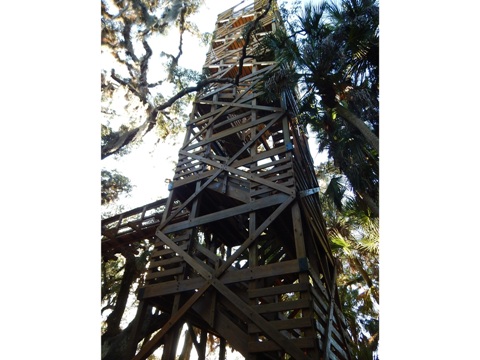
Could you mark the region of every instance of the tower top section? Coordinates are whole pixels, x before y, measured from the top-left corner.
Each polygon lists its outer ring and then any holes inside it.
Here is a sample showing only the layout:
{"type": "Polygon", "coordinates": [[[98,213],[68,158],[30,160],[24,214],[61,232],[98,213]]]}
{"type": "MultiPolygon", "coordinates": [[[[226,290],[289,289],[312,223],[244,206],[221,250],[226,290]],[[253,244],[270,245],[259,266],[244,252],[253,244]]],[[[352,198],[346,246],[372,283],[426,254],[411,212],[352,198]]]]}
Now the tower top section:
{"type": "Polygon", "coordinates": [[[241,71],[240,78],[250,74],[255,65],[257,69],[274,64],[273,59],[262,59],[270,61],[259,61],[258,56],[254,56],[262,38],[269,33],[275,30],[278,25],[280,19],[280,14],[275,0],[244,0],[235,6],[219,14],[217,18],[210,48],[208,52],[204,67],[205,72],[211,77],[220,78],[235,78],[241,71]]]}

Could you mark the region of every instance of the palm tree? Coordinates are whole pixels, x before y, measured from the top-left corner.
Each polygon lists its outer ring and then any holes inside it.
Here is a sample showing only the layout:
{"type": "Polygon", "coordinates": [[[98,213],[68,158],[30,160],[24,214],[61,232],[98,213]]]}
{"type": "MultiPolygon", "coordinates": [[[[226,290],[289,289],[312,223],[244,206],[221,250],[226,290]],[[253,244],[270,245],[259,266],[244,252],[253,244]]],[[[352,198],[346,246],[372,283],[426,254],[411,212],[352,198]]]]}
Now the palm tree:
{"type": "Polygon", "coordinates": [[[343,0],[340,5],[328,2],[318,6],[307,5],[299,21],[298,25],[305,35],[298,41],[298,52],[297,63],[305,73],[305,82],[312,87],[314,93],[319,96],[321,106],[335,116],[341,117],[364,136],[365,140],[375,151],[379,153],[378,140],[378,75],[378,7],[373,0],[343,0]]]}
{"type": "Polygon", "coordinates": [[[300,120],[310,125],[317,135],[321,150],[327,151],[334,164],[347,179],[354,193],[358,206],[377,218],[379,214],[379,169],[378,165],[379,153],[379,76],[378,45],[379,41],[378,26],[378,6],[375,0],[344,0],[338,5],[333,2],[325,2],[319,5],[307,5],[295,21],[287,21],[287,30],[279,31],[265,39],[264,46],[274,50],[278,60],[294,68],[301,80],[302,89],[305,94],[300,108],[300,120]]]}
{"type": "MultiPolygon", "coordinates": [[[[372,218],[356,207],[353,201],[344,195],[341,200],[343,204],[341,212],[334,203],[331,181],[327,181],[328,185],[321,198],[323,211],[334,254],[340,261],[341,266],[338,270],[337,284],[340,298],[342,302],[342,308],[349,331],[352,336],[354,345],[353,350],[357,359],[374,359],[378,349],[379,333],[379,227],[378,218],[372,218]]],[[[333,183],[337,183],[337,188],[347,193],[336,175],[332,175],[333,183]]]]}
{"type": "Polygon", "coordinates": [[[304,95],[301,102],[299,119],[316,133],[320,151],[326,151],[330,160],[317,171],[323,185],[322,207],[333,249],[341,264],[337,281],[340,296],[350,332],[354,339],[356,359],[375,359],[378,345],[379,307],[378,227],[379,207],[379,117],[378,4],[373,0],[342,0],[338,5],[332,2],[326,2],[319,5],[308,5],[296,19],[286,19],[287,30],[277,32],[265,40],[264,46],[275,50],[277,60],[294,68],[304,95]]]}

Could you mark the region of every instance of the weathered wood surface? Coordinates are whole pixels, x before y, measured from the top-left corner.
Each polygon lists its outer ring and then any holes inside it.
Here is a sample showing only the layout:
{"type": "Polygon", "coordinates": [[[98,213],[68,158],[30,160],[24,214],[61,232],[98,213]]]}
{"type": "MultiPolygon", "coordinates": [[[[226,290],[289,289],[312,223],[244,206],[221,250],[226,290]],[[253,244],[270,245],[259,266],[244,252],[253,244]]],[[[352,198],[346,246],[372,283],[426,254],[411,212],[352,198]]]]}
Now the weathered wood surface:
{"type": "Polygon", "coordinates": [[[334,260],[330,250],[317,192],[318,187],[305,133],[295,117],[297,113],[294,91],[286,90],[273,101],[263,95],[265,79],[273,76],[279,67],[269,54],[264,54],[265,62],[255,55],[260,39],[281,24],[274,0],[269,13],[264,12],[270,1],[246,1],[240,7],[223,12],[218,17],[211,47],[204,66],[208,77],[238,79],[238,85],[212,84],[197,94],[180,151],[169,198],[104,221],[102,225],[102,251],[109,253],[128,247],[143,239],[155,240],[144,283],[139,296],[142,303],[147,303],[170,315],[166,325],[146,343],[134,358],[145,359],[161,345],[172,355],[175,342],[172,337],[184,321],[201,330],[201,340],[193,342],[196,347],[204,348],[207,331],[223,339],[247,358],[259,353],[273,359],[290,355],[292,359],[318,359],[323,352],[327,359],[349,360],[348,339],[338,297],[330,281],[334,276],[334,260]],[[248,24],[259,19],[259,24],[246,49],[247,58],[241,58],[248,24]]]}

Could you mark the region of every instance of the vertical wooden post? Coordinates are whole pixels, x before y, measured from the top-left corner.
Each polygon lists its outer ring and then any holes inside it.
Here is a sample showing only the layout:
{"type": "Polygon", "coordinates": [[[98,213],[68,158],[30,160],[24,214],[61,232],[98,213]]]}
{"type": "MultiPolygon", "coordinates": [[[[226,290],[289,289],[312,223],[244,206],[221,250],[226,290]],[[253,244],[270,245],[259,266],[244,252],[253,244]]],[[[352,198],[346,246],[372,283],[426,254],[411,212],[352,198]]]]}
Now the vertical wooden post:
{"type": "MultiPolygon", "coordinates": [[[[258,265],[258,246],[256,240],[249,246],[249,267],[253,267],[258,265]]],[[[251,234],[255,231],[256,227],[256,215],[254,211],[249,214],[249,234],[251,234]]],[[[249,284],[249,290],[255,289],[259,280],[252,280],[249,284]]],[[[254,342],[258,341],[258,334],[249,334],[248,336],[250,341],[254,342]]],[[[248,353],[248,360],[256,360],[257,358],[256,354],[248,353]]],[[[255,300],[249,300],[249,304],[253,306],[257,305],[255,300]]]]}
{"type": "Polygon", "coordinates": [[[205,360],[206,358],[206,354],[207,338],[207,334],[208,334],[207,330],[203,329],[201,330],[200,339],[200,348],[201,352],[198,355],[198,359],[201,360],[205,360]]]}
{"type": "Polygon", "coordinates": [[[162,358],[162,360],[175,360],[177,348],[180,336],[183,323],[179,323],[172,328],[165,336],[165,340],[162,358]]]}
{"type": "Polygon", "coordinates": [[[219,356],[219,360],[226,360],[226,340],[222,337],[220,337],[220,347],[219,356]]]}
{"type": "Polygon", "coordinates": [[[134,321],[132,330],[131,339],[127,349],[127,353],[126,358],[134,358],[137,348],[138,341],[139,335],[139,330],[142,322],[145,317],[148,306],[143,300],[140,300],[137,312],[137,317],[132,321],[134,321]]]}
{"type": "Polygon", "coordinates": [[[323,343],[323,360],[329,360],[330,356],[330,352],[331,334],[333,325],[334,315],[336,284],[336,275],[337,271],[335,265],[333,271],[333,276],[331,280],[330,288],[330,292],[329,311],[327,319],[327,326],[325,332],[325,337],[323,343]]]}
{"type": "MultiPolygon", "coordinates": [[[[302,216],[299,204],[299,200],[293,202],[291,213],[292,211],[293,226],[294,230],[295,244],[297,258],[300,261],[306,260],[307,256],[304,235],[303,231],[302,216]]],[[[302,310],[302,317],[304,318],[311,319],[313,325],[313,318],[314,314],[311,306],[302,310]]],[[[299,283],[309,284],[309,276],[308,272],[301,272],[299,275],[299,283]]],[[[305,337],[316,338],[316,331],[312,325],[305,330],[305,337]]],[[[308,352],[312,359],[317,359],[319,355],[318,345],[308,352]]],[[[300,298],[312,302],[311,294],[306,291],[300,293],[300,298]]]]}

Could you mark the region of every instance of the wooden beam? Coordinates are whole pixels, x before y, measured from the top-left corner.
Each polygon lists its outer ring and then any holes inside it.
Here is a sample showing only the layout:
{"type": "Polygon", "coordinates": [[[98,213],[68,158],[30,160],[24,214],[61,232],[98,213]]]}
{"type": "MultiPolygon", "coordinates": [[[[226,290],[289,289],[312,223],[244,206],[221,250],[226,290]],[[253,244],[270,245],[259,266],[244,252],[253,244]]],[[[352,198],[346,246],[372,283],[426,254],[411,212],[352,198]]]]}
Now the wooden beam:
{"type": "Polygon", "coordinates": [[[262,178],[259,175],[248,172],[243,171],[231,166],[225,165],[203,157],[191,154],[190,157],[217,168],[223,171],[229,172],[245,178],[250,181],[265,185],[273,189],[278,190],[286,194],[291,195],[295,194],[296,189],[287,187],[281,184],[276,183],[270,180],[262,178]]]}
{"type": "MultiPolygon", "coordinates": [[[[276,351],[284,348],[273,341],[264,341],[262,342],[249,342],[248,346],[250,352],[262,353],[267,352],[276,351]]],[[[313,336],[309,338],[287,339],[290,343],[298,348],[312,348],[315,346],[316,340],[313,336]]],[[[304,359],[308,357],[303,357],[299,359],[304,359]]],[[[295,356],[294,359],[297,359],[295,356]]]]}
{"type": "MultiPolygon", "coordinates": [[[[270,324],[277,330],[283,330],[300,329],[310,327],[312,327],[313,319],[309,318],[300,318],[296,319],[292,319],[278,320],[270,321],[270,324]]],[[[255,324],[249,324],[248,329],[248,333],[257,333],[261,331],[255,324]]]]}
{"type": "MultiPolygon", "coordinates": [[[[267,288],[259,288],[248,290],[248,296],[251,298],[255,298],[283,294],[295,292],[306,291],[308,288],[308,284],[295,283],[293,284],[284,285],[265,287],[267,288]]],[[[271,266],[275,264],[273,264],[266,266],[271,266]]],[[[290,261],[296,261],[295,259],[290,261]]]]}
{"type": "Polygon", "coordinates": [[[206,100],[202,100],[198,102],[201,104],[212,104],[226,106],[230,106],[234,105],[236,107],[241,108],[245,108],[258,110],[262,110],[276,112],[284,112],[284,109],[282,108],[270,106],[255,105],[249,104],[244,104],[237,102],[231,103],[233,102],[229,102],[215,101],[217,102],[206,100]]]}
{"type": "MultiPolygon", "coordinates": [[[[192,201],[197,198],[197,197],[201,192],[204,189],[220,175],[225,169],[220,168],[215,171],[210,178],[205,181],[199,189],[193,194],[184,202],[166,219],[162,223],[159,227],[159,229],[162,229],[177,215],[192,201]]],[[[224,166],[230,166],[237,158],[240,155],[254,143],[255,143],[262,134],[266,131],[269,126],[267,125],[266,127],[258,132],[256,137],[247,142],[237,153],[230,158],[224,166]]],[[[272,125],[275,120],[274,120],[271,121],[272,125]]]]}
{"type": "MultiPolygon", "coordinates": [[[[191,150],[219,140],[226,137],[244,130],[251,128],[256,127],[261,124],[263,124],[273,119],[278,120],[281,116],[278,112],[276,113],[272,113],[254,121],[246,122],[240,125],[234,126],[222,131],[216,133],[211,136],[197,142],[185,148],[181,149],[183,155],[190,155],[190,153],[185,153],[191,150]]],[[[233,119],[228,119],[228,122],[232,122],[236,120],[232,118],[233,119]]]]}
{"type": "Polygon", "coordinates": [[[282,203],[287,200],[290,196],[283,194],[277,194],[257,200],[253,202],[226,209],[222,209],[216,212],[181,222],[165,226],[162,232],[166,234],[177,232],[190,228],[203,225],[212,222],[238,215],[277,205],[282,203]]]}
{"type": "Polygon", "coordinates": [[[190,297],[186,303],[174,314],[173,313],[171,317],[158,333],[153,336],[151,340],[146,343],[139,352],[132,360],[144,360],[154,352],[158,346],[158,344],[166,333],[180,320],[191,307],[203,294],[210,286],[210,282],[207,281],[194,295],[190,297]]]}
{"type": "MultiPolygon", "coordinates": [[[[231,268],[223,273],[219,279],[222,283],[227,284],[237,283],[264,278],[297,273],[301,270],[298,259],[291,260],[265,265],[261,265],[238,270],[231,268]]],[[[143,294],[143,298],[150,298],[195,290],[205,282],[204,278],[199,277],[182,280],[174,280],[146,286],[143,294]]],[[[258,289],[258,292],[253,291],[252,295],[261,294],[266,294],[257,297],[278,294],[289,289],[293,289],[306,290],[303,284],[293,284],[291,285],[278,286],[267,288],[258,289]]]]}
{"type": "Polygon", "coordinates": [[[302,350],[295,345],[277,330],[266,320],[254,310],[251,306],[239,299],[239,297],[227,287],[223,284],[217,278],[212,279],[212,284],[218,291],[249,319],[254,323],[264,332],[266,336],[272,340],[296,360],[302,360],[309,359],[302,350]]]}
{"type": "Polygon", "coordinates": [[[228,258],[216,272],[215,274],[218,278],[240,255],[240,254],[244,252],[253,241],[257,239],[257,238],[291,203],[295,198],[292,196],[284,202],[259,226],[253,234],[249,236],[241,246],[236,250],[234,254],[228,258]]]}
{"type": "Polygon", "coordinates": [[[333,271],[333,275],[331,280],[330,293],[329,311],[328,316],[327,326],[326,328],[325,337],[323,341],[324,346],[323,347],[324,351],[323,352],[323,359],[328,360],[330,357],[330,353],[331,333],[333,324],[334,316],[334,312],[336,284],[336,265],[333,271]]]}

